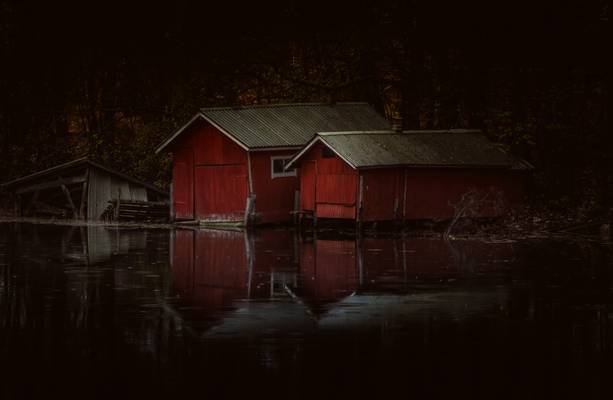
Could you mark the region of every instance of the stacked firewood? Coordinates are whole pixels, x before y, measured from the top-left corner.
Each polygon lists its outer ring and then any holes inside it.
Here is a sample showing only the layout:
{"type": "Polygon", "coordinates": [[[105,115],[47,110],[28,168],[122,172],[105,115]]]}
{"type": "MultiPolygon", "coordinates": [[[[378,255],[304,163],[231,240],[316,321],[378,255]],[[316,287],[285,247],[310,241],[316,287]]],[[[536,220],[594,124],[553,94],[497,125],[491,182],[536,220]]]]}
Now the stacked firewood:
{"type": "Polygon", "coordinates": [[[109,205],[102,214],[102,219],[108,221],[126,221],[149,222],[167,222],[169,219],[169,204],[161,202],[153,202],[130,200],[116,200],[109,201],[109,205]]]}

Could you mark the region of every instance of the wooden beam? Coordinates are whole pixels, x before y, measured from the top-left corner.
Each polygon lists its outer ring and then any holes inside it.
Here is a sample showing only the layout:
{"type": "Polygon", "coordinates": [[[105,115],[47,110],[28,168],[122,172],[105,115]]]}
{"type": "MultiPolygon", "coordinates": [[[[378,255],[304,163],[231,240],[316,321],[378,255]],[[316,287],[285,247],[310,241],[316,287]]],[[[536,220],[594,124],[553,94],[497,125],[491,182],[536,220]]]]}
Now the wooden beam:
{"type": "Polygon", "coordinates": [[[74,203],[71,196],[70,192],[64,184],[63,185],[62,183],[61,188],[65,195],[69,205],[73,213],[73,217],[76,219],[78,218],[78,214],[74,203]]]}
{"type": "Polygon", "coordinates": [[[47,181],[42,183],[32,184],[21,188],[15,191],[18,194],[22,194],[60,187],[64,184],[65,185],[80,183],[86,181],[85,176],[74,176],[67,178],[61,178],[55,179],[51,181],[47,181]]]}

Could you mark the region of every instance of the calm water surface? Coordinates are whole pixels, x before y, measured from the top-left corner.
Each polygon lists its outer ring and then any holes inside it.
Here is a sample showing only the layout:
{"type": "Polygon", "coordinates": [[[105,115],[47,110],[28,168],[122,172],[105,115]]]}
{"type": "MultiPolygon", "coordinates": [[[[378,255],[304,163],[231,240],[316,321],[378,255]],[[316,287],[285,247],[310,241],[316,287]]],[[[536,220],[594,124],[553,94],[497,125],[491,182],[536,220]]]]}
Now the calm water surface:
{"type": "Polygon", "coordinates": [[[449,242],[420,238],[364,238],[358,241],[324,236],[304,238],[289,230],[263,230],[248,235],[242,232],[125,229],[0,223],[0,397],[5,399],[58,397],[90,399],[145,398],[349,398],[515,398],[519,399],[572,398],[613,398],[612,261],[610,245],[593,242],[527,241],[488,243],[481,241],[458,240],[449,242]]]}

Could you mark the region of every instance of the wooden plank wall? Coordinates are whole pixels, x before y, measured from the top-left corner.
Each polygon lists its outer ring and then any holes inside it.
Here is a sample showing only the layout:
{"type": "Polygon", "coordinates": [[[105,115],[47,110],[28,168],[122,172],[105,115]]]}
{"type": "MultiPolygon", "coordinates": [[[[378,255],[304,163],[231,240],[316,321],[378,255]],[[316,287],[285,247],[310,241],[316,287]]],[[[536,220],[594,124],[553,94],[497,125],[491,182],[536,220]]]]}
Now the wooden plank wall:
{"type": "Polygon", "coordinates": [[[148,199],[146,187],[127,181],[115,176],[112,176],[105,171],[100,170],[96,168],[91,168],[89,174],[88,197],[88,208],[87,217],[91,220],[97,220],[108,206],[110,200],[120,199],[121,200],[132,200],[147,201],[148,199]]]}
{"type": "Polygon", "coordinates": [[[111,178],[109,174],[96,168],[90,168],[89,174],[88,195],[87,216],[89,220],[98,220],[108,205],[108,201],[112,199],[111,182],[111,178]]]}

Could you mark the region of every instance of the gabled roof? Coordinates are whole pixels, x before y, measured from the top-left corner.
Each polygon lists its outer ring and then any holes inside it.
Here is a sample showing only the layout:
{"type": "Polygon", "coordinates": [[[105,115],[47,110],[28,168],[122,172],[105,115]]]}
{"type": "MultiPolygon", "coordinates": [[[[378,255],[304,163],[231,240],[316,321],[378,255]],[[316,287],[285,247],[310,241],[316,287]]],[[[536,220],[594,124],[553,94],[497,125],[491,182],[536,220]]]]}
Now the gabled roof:
{"type": "Polygon", "coordinates": [[[162,151],[173,142],[195,121],[200,118],[212,124],[246,150],[272,148],[299,148],[309,141],[316,132],[329,131],[370,130],[390,129],[389,122],[366,103],[338,103],[334,104],[308,103],[306,104],[286,104],[234,107],[204,108],[184,126],[178,130],[159,146],[156,152],[162,151]]]}
{"type": "Polygon", "coordinates": [[[518,160],[505,153],[500,147],[490,141],[478,130],[423,130],[421,131],[405,131],[401,133],[392,131],[368,131],[319,133],[297,154],[287,164],[288,168],[297,162],[314,144],[321,142],[332,150],[353,168],[372,168],[388,166],[428,166],[451,167],[489,167],[527,169],[531,167],[527,162],[518,160]]]}
{"type": "Polygon", "coordinates": [[[87,167],[93,167],[104,171],[111,175],[118,177],[122,179],[142,186],[163,195],[168,196],[168,192],[163,191],[155,186],[119,172],[92,161],[85,157],[84,157],[43,170],[14,180],[1,184],[0,187],[9,190],[13,188],[37,179],[55,175],[72,170],[87,167]]]}

